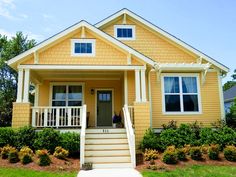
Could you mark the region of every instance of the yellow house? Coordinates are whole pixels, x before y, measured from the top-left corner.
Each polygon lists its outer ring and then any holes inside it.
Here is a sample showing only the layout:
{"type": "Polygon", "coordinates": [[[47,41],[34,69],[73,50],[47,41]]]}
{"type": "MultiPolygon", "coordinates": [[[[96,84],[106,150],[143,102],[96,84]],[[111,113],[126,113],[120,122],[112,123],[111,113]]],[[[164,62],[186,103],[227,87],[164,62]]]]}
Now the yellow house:
{"type": "Polygon", "coordinates": [[[18,71],[18,81],[17,100],[13,104],[13,112],[12,127],[18,127],[29,125],[38,128],[53,127],[62,131],[79,131],[81,135],[81,165],[85,162],[93,162],[95,168],[128,166],[135,167],[135,153],[146,130],[150,127],[157,131],[161,129],[162,125],[172,120],[182,123],[200,122],[205,126],[211,126],[211,123],[224,119],[224,109],[221,82],[221,78],[229,71],[227,67],[139,16],[126,9],[123,9],[94,25],[84,21],[78,23],[60,32],[25,52],[8,61],[8,65],[18,71]],[[115,114],[121,115],[124,128],[114,128],[113,118],[115,114]],[[31,83],[35,86],[35,98],[33,106],[29,101],[29,87],[31,83]]]}

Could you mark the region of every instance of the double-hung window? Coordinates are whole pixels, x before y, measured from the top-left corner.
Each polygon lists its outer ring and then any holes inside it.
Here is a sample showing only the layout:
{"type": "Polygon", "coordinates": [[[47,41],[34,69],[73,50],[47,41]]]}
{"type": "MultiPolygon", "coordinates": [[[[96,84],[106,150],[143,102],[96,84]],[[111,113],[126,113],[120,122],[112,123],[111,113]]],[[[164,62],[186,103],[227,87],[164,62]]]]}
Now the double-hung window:
{"type": "Polygon", "coordinates": [[[164,87],[163,90],[164,91],[163,100],[164,104],[163,105],[163,112],[166,113],[200,113],[200,96],[199,91],[200,93],[199,87],[198,76],[194,75],[165,75],[167,76],[163,76],[163,83],[162,83],[164,87]]]}
{"type": "Polygon", "coordinates": [[[135,26],[133,25],[115,25],[114,28],[114,34],[115,38],[122,40],[134,40],[135,38],[135,26]]]}
{"type": "Polygon", "coordinates": [[[55,84],[53,85],[52,86],[52,106],[82,106],[83,102],[83,89],[82,85],[78,85],[62,84],[55,84]]]}
{"type": "Polygon", "coordinates": [[[95,39],[72,39],[71,42],[71,52],[72,56],[95,56],[95,39]]]}

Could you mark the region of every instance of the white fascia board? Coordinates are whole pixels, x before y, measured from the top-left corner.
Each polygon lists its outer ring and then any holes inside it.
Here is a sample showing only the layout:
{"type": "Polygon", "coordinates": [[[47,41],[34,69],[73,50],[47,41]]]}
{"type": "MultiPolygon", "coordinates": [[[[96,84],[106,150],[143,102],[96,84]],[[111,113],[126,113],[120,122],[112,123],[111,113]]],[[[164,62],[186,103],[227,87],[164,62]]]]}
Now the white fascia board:
{"type": "Polygon", "coordinates": [[[19,64],[18,69],[26,69],[43,70],[135,70],[146,69],[146,66],[125,66],[103,65],[20,65],[19,64]]]}
{"type": "Polygon", "coordinates": [[[71,27],[70,27],[45,41],[36,46],[17,56],[11,59],[6,63],[9,65],[10,65],[27,56],[38,50],[43,47],[46,46],[55,41],[81,27],[84,26],[91,30],[97,34],[101,36],[107,40],[118,46],[122,49],[135,56],[141,59],[145,62],[153,66],[155,62],[149,58],[140,53],[126,45],[118,40],[114,38],[102,31],[90,24],[85,21],[82,21],[78,23],[71,27]]]}
{"type": "Polygon", "coordinates": [[[172,35],[158,27],[147,21],[141,17],[126,9],[124,9],[112,15],[104,20],[100,22],[95,25],[98,29],[99,28],[107,23],[108,23],[114,19],[125,13],[138,21],[149,27],[155,31],[159,33],[165,37],[184,47],[186,49],[194,53],[200,57],[204,57],[203,58],[216,66],[226,72],[229,72],[229,68],[221,64],[208,56],[192,47],[184,42],[178,39],[172,35]]]}
{"type": "Polygon", "coordinates": [[[157,70],[163,70],[161,71],[170,70],[177,71],[175,70],[188,71],[201,71],[207,69],[209,69],[210,65],[211,64],[191,64],[183,63],[185,64],[179,63],[165,63],[161,64],[157,64],[156,67],[157,70]]]}

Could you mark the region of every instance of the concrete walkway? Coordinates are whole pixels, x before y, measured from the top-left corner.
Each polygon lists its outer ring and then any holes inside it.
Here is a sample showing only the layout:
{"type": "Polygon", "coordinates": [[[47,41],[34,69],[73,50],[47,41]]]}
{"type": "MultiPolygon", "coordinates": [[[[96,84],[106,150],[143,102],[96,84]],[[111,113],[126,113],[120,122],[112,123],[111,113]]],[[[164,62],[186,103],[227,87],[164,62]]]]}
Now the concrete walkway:
{"type": "Polygon", "coordinates": [[[78,175],[77,177],[142,177],[142,176],[137,170],[130,168],[124,168],[120,169],[96,169],[87,171],[81,170],[78,175]]]}

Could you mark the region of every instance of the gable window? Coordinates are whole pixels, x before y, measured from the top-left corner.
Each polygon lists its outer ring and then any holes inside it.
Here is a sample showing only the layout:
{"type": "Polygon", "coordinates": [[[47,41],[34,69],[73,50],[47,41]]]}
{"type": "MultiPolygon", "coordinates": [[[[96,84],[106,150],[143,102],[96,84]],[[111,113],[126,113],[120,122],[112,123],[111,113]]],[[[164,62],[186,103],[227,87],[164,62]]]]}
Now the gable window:
{"type": "Polygon", "coordinates": [[[58,83],[52,85],[52,106],[82,106],[83,102],[83,88],[81,84],[68,84],[58,83]]]}
{"type": "Polygon", "coordinates": [[[195,75],[166,75],[168,76],[163,76],[163,83],[162,81],[163,87],[163,112],[166,113],[200,113],[200,101],[198,77],[195,75]]]}
{"type": "Polygon", "coordinates": [[[117,39],[124,40],[134,40],[135,38],[135,26],[133,25],[115,25],[114,28],[114,35],[117,39]]]}
{"type": "Polygon", "coordinates": [[[95,39],[72,39],[71,42],[71,52],[72,56],[95,56],[95,39]]]}

